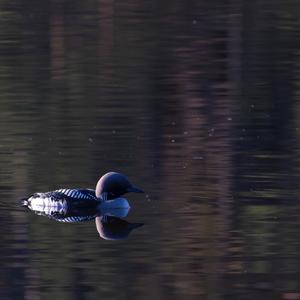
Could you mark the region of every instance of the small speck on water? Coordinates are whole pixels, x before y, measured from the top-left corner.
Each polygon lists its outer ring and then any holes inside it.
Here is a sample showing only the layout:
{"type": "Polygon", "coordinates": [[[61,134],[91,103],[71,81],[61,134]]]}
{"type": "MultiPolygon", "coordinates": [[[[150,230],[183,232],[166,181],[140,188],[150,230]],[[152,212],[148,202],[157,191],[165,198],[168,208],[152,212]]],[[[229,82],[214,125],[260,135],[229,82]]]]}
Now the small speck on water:
{"type": "Polygon", "coordinates": [[[195,156],[191,159],[196,160],[201,160],[204,158],[201,156],[195,156]]]}
{"type": "Polygon", "coordinates": [[[232,121],[232,117],[228,117],[227,119],[228,121],[232,121]]]}
{"type": "Polygon", "coordinates": [[[174,143],[175,143],[175,139],[172,139],[171,142],[174,143]]]}
{"type": "Polygon", "coordinates": [[[92,137],[88,138],[88,141],[91,143],[93,143],[93,139],[91,138],[92,137]]]}
{"type": "Polygon", "coordinates": [[[193,25],[197,24],[197,20],[194,20],[192,21],[193,25]]]}
{"type": "Polygon", "coordinates": [[[116,134],[116,130],[112,130],[112,134],[116,134]]]}
{"type": "Polygon", "coordinates": [[[184,131],[184,135],[188,135],[188,131],[184,131]]]}
{"type": "Polygon", "coordinates": [[[208,134],[209,136],[213,136],[214,134],[215,129],[213,128],[212,128],[208,130],[208,134]]]}

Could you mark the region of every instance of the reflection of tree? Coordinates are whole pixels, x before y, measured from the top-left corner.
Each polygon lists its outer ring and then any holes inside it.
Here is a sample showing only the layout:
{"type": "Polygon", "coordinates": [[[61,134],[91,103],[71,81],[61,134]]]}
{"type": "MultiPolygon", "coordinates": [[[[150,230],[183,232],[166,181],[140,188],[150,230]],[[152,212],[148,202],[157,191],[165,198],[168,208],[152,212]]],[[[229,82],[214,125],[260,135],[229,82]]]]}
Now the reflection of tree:
{"type": "MultiPolygon", "coordinates": [[[[225,46],[226,40],[214,32],[215,25],[214,21],[206,20],[208,28],[203,28],[202,19],[189,22],[193,33],[198,35],[198,39],[194,39],[194,35],[188,36],[182,41],[175,36],[172,45],[177,45],[171,48],[173,61],[166,67],[168,74],[163,74],[167,85],[176,88],[176,97],[173,96],[173,90],[166,96],[165,109],[172,108],[172,112],[166,111],[164,115],[164,164],[163,186],[166,187],[165,197],[170,206],[167,210],[171,210],[175,199],[185,199],[176,203],[180,229],[175,231],[173,237],[179,244],[174,243],[174,247],[162,247],[167,263],[162,265],[161,272],[165,272],[173,265],[172,271],[176,274],[173,284],[178,291],[193,295],[200,293],[214,295],[213,285],[217,285],[219,278],[214,275],[214,270],[221,268],[220,257],[225,245],[218,243],[217,239],[226,240],[228,229],[228,204],[231,195],[230,188],[231,164],[231,113],[232,101],[228,96],[228,83],[226,79],[225,46]],[[195,240],[205,241],[202,250],[195,246],[195,240]],[[209,280],[199,278],[204,271],[210,274],[209,280]],[[167,258],[169,257],[174,258],[171,266],[167,258]],[[219,209],[214,208],[215,203],[219,209]]],[[[174,224],[170,222],[164,230],[172,232],[174,224]]],[[[217,18],[222,18],[223,12],[215,11],[217,18]]],[[[185,35],[179,31],[178,36],[185,35]]]]}

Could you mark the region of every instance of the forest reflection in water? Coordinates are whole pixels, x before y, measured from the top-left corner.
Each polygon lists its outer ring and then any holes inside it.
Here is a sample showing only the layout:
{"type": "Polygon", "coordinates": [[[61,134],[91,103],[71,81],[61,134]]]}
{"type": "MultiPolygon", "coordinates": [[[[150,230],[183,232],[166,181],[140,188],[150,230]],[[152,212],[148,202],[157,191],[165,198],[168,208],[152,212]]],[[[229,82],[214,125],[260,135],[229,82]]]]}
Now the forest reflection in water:
{"type": "Polygon", "coordinates": [[[113,299],[200,299],[299,299],[300,226],[299,217],[300,142],[299,105],[299,1],[236,1],[128,1],[123,3],[112,1],[50,1],[21,3],[13,0],[1,2],[0,35],[0,108],[1,112],[0,151],[0,225],[2,267],[0,277],[0,299],[94,299],[99,297],[113,299]],[[93,187],[100,174],[108,170],[122,171],[132,178],[137,178],[147,194],[144,198],[132,198],[133,209],[126,220],[131,223],[145,221],[145,226],[133,232],[127,240],[110,242],[95,238],[95,229],[90,222],[63,224],[24,212],[18,205],[18,199],[35,192],[75,186],[93,187]]]}

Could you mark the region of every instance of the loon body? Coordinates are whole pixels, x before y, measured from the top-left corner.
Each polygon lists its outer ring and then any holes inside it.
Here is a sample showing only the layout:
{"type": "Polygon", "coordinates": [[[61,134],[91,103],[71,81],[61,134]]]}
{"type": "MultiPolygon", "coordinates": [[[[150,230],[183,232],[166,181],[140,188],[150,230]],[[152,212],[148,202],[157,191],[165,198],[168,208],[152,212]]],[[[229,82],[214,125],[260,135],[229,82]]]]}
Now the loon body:
{"type": "Polygon", "coordinates": [[[102,176],[99,180],[96,186],[96,190],[88,189],[61,189],[44,193],[36,193],[28,198],[23,200],[23,205],[28,207],[30,209],[42,214],[51,215],[57,214],[66,215],[67,211],[79,209],[87,208],[94,209],[98,207],[102,208],[103,210],[118,209],[129,209],[130,207],[126,199],[124,198],[120,198],[120,196],[128,192],[142,193],[143,191],[132,185],[127,178],[122,174],[114,172],[109,172],[102,176]]]}

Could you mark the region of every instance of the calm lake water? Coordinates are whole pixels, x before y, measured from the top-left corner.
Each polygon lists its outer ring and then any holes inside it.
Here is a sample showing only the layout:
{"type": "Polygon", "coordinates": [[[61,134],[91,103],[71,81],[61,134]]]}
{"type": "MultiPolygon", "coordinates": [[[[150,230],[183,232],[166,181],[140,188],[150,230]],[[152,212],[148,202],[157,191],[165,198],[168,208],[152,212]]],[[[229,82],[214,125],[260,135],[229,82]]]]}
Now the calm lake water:
{"type": "Polygon", "coordinates": [[[0,225],[1,248],[0,299],[258,299],[300,300],[300,24],[299,0],[283,1],[169,1],[131,0],[122,2],[109,0],[87,1],[27,1],[5,0],[0,3],[0,225]],[[24,210],[19,204],[21,198],[36,192],[61,188],[94,187],[99,177],[110,170],[122,172],[147,193],[127,196],[132,208],[125,220],[145,224],[132,232],[126,240],[110,241],[99,238],[94,220],[73,224],[60,223],[24,210]]]}

